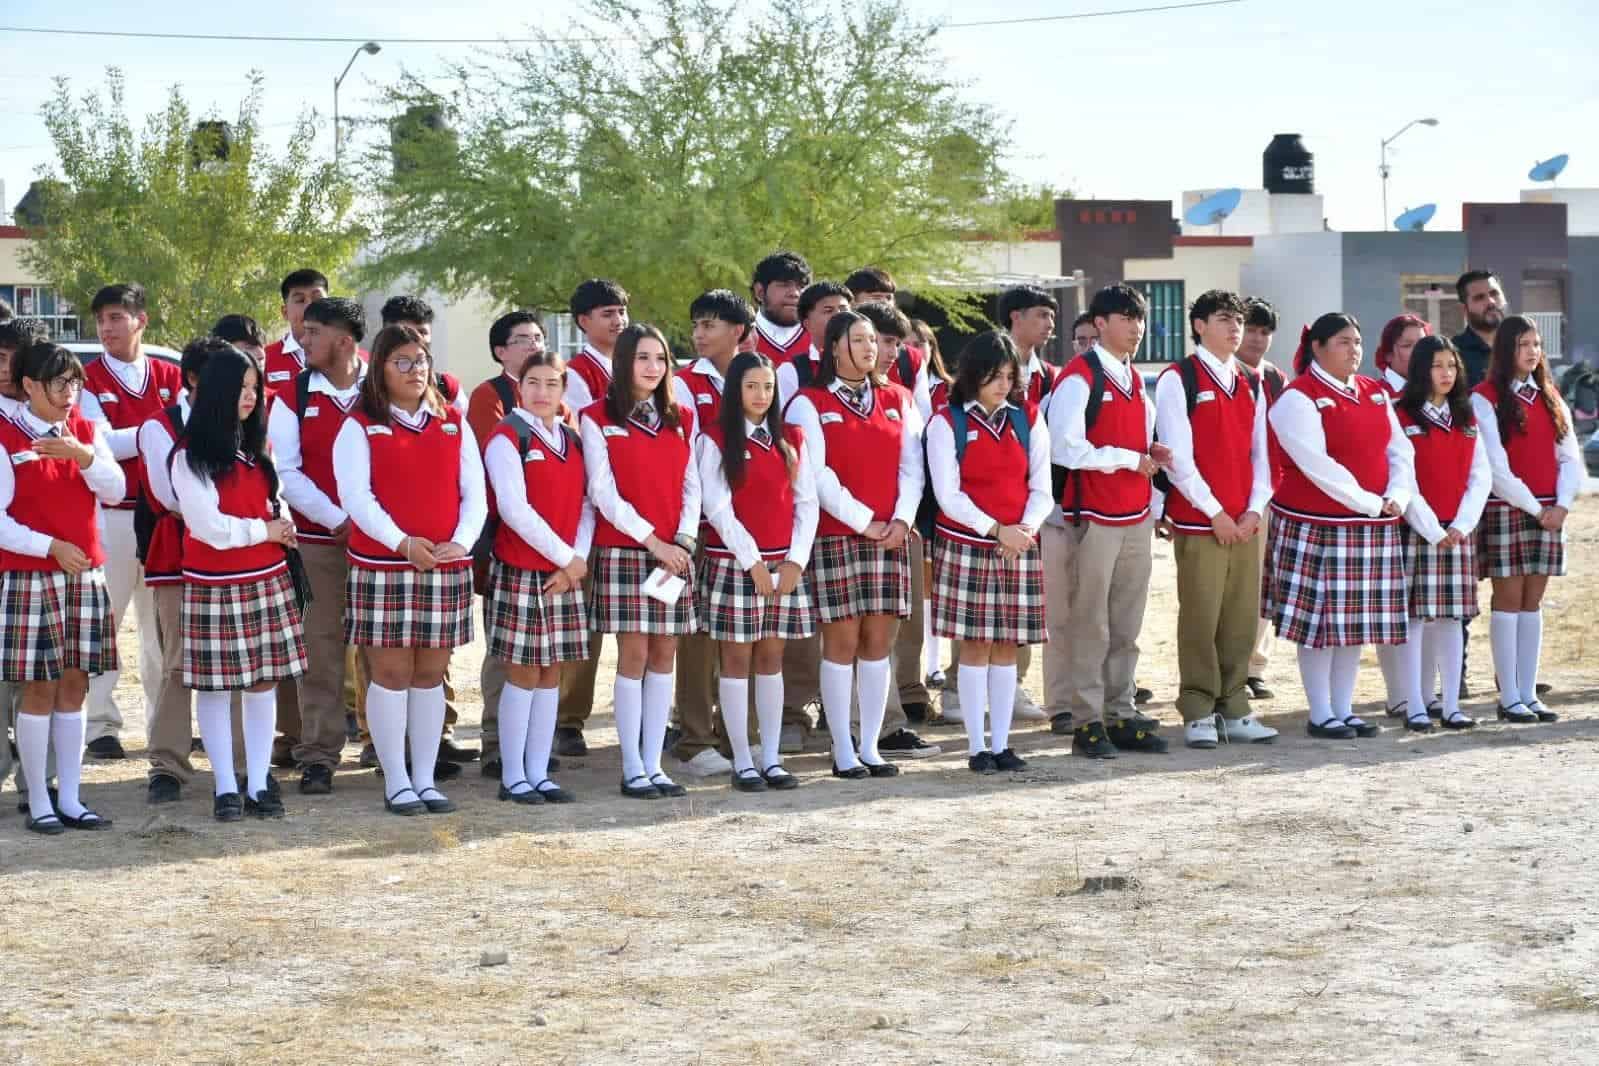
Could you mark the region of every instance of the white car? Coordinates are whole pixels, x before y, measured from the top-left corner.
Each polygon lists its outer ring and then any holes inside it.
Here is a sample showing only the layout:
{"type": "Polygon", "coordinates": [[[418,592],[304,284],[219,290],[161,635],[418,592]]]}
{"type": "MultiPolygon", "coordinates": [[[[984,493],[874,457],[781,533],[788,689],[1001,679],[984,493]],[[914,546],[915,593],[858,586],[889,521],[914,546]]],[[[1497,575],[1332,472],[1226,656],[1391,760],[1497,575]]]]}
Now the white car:
{"type": "MultiPolygon", "coordinates": [[[[92,362],[103,354],[103,347],[96,341],[63,341],[61,346],[76,354],[85,365],[92,362]]],[[[145,344],[141,347],[146,355],[176,363],[181,363],[181,353],[168,347],[152,344],[145,344]]]]}

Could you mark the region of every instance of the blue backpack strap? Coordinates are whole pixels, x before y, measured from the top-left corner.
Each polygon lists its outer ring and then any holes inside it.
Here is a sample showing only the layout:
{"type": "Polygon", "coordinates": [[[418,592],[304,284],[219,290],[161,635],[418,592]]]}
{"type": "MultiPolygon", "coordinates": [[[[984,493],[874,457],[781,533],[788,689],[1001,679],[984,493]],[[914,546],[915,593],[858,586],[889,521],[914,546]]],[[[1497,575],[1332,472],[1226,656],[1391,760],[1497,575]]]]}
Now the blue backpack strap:
{"type": "Polygon", "coordinates": [[[952,425],[955,451],[955,458],[957,466],[962,462],[967,444],[968,422],[967,413],[964,406],[951,404],[948,409],[952,425]]]}

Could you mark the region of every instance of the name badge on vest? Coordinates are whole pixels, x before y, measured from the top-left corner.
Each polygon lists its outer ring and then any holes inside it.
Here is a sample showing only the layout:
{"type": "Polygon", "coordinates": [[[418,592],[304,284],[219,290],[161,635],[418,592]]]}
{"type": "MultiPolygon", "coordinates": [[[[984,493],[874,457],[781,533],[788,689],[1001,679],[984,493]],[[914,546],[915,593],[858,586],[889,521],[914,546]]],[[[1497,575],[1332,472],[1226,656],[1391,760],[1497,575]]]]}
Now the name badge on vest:
{"type": "Polygon", "coordinates": [[[384,425],[371,425],[366,428],[366,433],[369,437],[373,437],[381,435],[393,435],[392,427],[384,425]]]}
{"type": "Polygon", "coordinates": [[[1334,399],[1324,397],[1316,399],[1315,404],[1318,409],[1330,409],[1336,406],[1334,399]]]}
{"type": "Polygon", "coordinates": [[[825,412],[820,414],[819,420],[821,424],[842,423],[843,420],[842,415],[835,412],[825,412]]]}
{"type": "Polygon", "coordinates": [[[39,454],[31,450],[26,450],[10,454],[10,458],[13,466],[19,466],[31,461],[39,460],[39,454]]]}
{"type": "Polygon", "coordinates": [[[163,401],[171,399],[171,391],[167,388],[159,388],[158,391],[160,397],[163,401]]]}
{"type": "Polygon", "coordinates": [[[267,380],[270,382],[287,381],[293,376],[291,372],[285,371],[275,371],[267,374],[267,380]]]}
{"type": "Polygon", "coordinates": [[[306,409],[301,418],[307,419],[319,416],[320,410],[320,406],[313,404],[306,409]]]}
{"type": "Polygon", "coordinates": [[[97,399],[102,403],[113,403],[118,402],[118,398],[113,392],[104,392],[97,395],[97,399]]]}
{"type": "Polygon", "coordinates": [[[605,437],[625,437],[629,434],[625,428],[617,426],[604,426],[601,433],[605,437]]]}
{"type": "Polygon", "coordinates": [[[901,417],[900,410],[891,408],[885,411],[885,417],[891,420],[899,421],[901,417]]]}
{"type": "Polygon", "coordinates": [[[441,428],[446,435],[457,435],[459,431],[458,426],[452,423],[445,423],[441,428]]]}
{"type": "Polygon", "coordinates": [[[696,396],[696,403],[700,405],[710,405],[714,402],[714,398],[710,395],[701,393],[696,396]]]}
{"type": "Polygon", "coordinates": [[[967,441],[970,443],[977,441],[979,435],[977,430],[970,430],[967,434],[967,441]]]}
{"type": "Polygon", "coordinates": [[[1473,439],[1479,436],[1478,429],[1475,425],[1467,427],[1463,432],[1465,436],[1473,439]]]}
{"type": "Polygon", "coordinates": [[[1386,405],[1388,400],[1387,394],[1382,392],[1376,392],[1371,395],[1371,401],[1377,404],[1386,405]]]}
{"type": "Polygon", "coordinates": [[[535,450],[530,450],[524,459],[524,463],[539,461],[544,461],[545,457],[542,451],[535,450]]]}
{"type": "Polygon", "coordinates": [[[1212,390],[1204,390],[1198,392],[1195,399],[1196,405],[1199,403],[1214,401],[1216,400],[1216,393],[1212,390]]]}
{"type": "Polygon", "coordinates": [[[1423,429],[1419,426],[1406,426],[1404,432],[1407,437],[1419,437],[1423,435],[1423,429]]]}
{"type": "Polygon", "coordinates": [[[1112,391],[1106,390],[1102,397],[1102,402],[1114,402],[1114,395],[1112,391]]]}

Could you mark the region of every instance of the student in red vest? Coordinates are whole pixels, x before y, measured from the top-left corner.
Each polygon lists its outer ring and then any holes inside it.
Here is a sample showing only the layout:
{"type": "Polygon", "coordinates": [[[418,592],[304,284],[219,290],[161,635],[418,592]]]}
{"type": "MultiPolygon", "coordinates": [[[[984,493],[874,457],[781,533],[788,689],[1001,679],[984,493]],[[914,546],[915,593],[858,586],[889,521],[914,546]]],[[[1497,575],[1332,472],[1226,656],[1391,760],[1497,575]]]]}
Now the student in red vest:
{"type": "Polygon", "coordinates": [[[1427,733],[1432,727],[1430,714],[1438,714],[1445,729],[1469,729],[1477,723],[1459,710],[1460,680],[1464,658],[1464,631],[1460,623],[1477,615],[1477,572],[1473,537],[1491,489],[1492,471],[1473,409],[1464,362],[1449,340],[1424,335],[1404,354],[1408,380],[1393,404],[1401,426],[1414,449],[1417,491],[1404,515],[1410,528],[1406,541],[1409,600],[1408,640],[1403,647],[1405,725],[1408,730],[1427,733]],[[1442,700],[1435,712],[1427,698],[1441,680],[1442,700]]]}
{"type": "Polygon", "coordinates": [[[779,367],[804,355],[813,341],[803,322],[804,315],[799,311],[799,296],[812,283],[811,269],[803,257],[793,251],[777,251],[763,258],[754,268],[751,289],[757,309],[753,331],[747,343],[754,345],[745,349],[760,351],[779,367]]]}
{"type": "Polygon", "coordinates": [[[595,523],[578,436],[562,418],[567,365],[559,353],[538,351],[518,360],[517,405],[485,438],[484,464],[499,516],[493,543],[494,559],[483,604],[489,656],[500,663],[503,678],[494,722],[501,765],[499,799],[525,804],[570,802],[574,797],[549,778],[563,664],[589,658],[589,625],[583,587],[595,523]]]}
{"type": "Polygon", "coordinates": [[[294,379],[308,367],[307,351],[304,345],[304,317],[306,308],[329,295],[329,282],[325,275],[314,269],[307,268],[293,271],[281,281],[282,313],[288,329],[283,338],[266,346],[264,357],[267,391],[292,390],[294,379]]]}
{"type": "Polygon", "coordinates": [[[181,628],[183,651],[182,686],[196,693],[196,715],[215,779],[214,818],[233,822],[245,815],[283,817],[281,796],[268,780],[275,719],[275,689],[280,682],[303,674],[307,665],[300,614],[284,551],[296,545],[292,522],[284,516],[278,479],[267,449],[264,421],[265,395],[257,363],[232,347],[212,353],[201,372],[193,406],[182,435],[168,459],[171,490],[183,519],[181,628]],[[242,717],[246,779],[242,803],[234,770],[231,701],[235,692],[242,692],[242,717]]]}
{"type": "Polygon", "coordinates": [[[776,371],[768,357],[745,352],[734,359],[726,375],[728,395],[714,423],[704,423],[695,447],[706,521],[704,555],[698,569],[699,607],[707,633],[720,650],[719,697],[733,755],[731,785],[739,791],[788,790],[799,781],[782,766],[780,748],[784,698],[782,669],[786,642],[808,638],[815,630],[815,613],[803,575],[811,554],[818,514],[813,474],[804,461],[802,436],[796,427],[782,425],[776,402],[776,371]],[[751,752],[747,712],[753,670],[756,715],[760,733],[759,761],[751,752]]]}
{"type": "Polygon", "coordinates": [[[327,297],[304,308],[302,330],[308,367],[286,387],[279,389],[268,415],[268,435],[313,595],[302,620],[310,663],[299,683],[301,719],[291,759],[301,767],[300,792],[307,794],[330,794],[346,740],[344,613],[349,564],[345,546],[351,533],[349,516],[342,503],[335,473],[334,444],[344,424],[358,404],[369,366],[358,352],[367,324],[361,305],[346,298],[327,297]]]}
{"type": "Polygon", "coordinates": [[[888,301],[852,302],[852,307],[871,321],[876,331],[879,351],[878,363],[888,381],[909,390],[925,422],[932,414],[929,377],[925,357],[921,349],[910,345],[912,332],[909,318],[894,304],[891,297],[888,301]]]}
{"type": "Polygon", "coordinates": [[[800,388],[814,381],[821,359],[821,353],[817,345],[823,337],[828,323],[834,315],[851,308],[852,300],[849,290],[836,281],[820,280],[807,286],[800,295],[797,308],[807,341],[806,350],[797,353],[787,362],[776,360],[779,404],[784,408],[800,388]]]}
{"type": "Polygon", "coordinates": [[[1046,412],[1052,443],[1052,464],[1065,469],[1060,501],[1064,524],[1047,523],[1042,534],[1050,640],[1065,640],[1067,680],[1062,684],[1047,680],[1055,731],[1074,729],[1073,753],[1090,758],[1114,758],[1119,750],[1163,753],[1167,742],[1155,734],[1160,722],[1136,712],[1134,700],[1138,642],[1152,572],[1152,477],[1171,456],[1168,448],[1153,441],[1155,410],[1131,361],[1143,338],[1148,308],[1144,295],[1126,284],[1114,284],[1097,291],[1090,306],[1099,339],[1094,348],[1066,365],[1049,397],[1046,412]]]}
{"type": "Polygon", "coordinates": [[[692,584],[684,584],[670,601],[647,594],[662,576],[692,581],[692,560],[700,514],[699,480],[691,452],[689,415],[673,399],[671,351],[662,333],[652,325],[634,324],[622,332],[615,350],[614,375],[607,394],[581,411],[581,431],[590,498],[598,513],[591,613],[593,629],[617,635],[618,657],[613,702],[623,762],[621,792],[629,798],[652,799],[685,795],[686,790],[661,769],[661,760],[672,692],[676,639],[697,629],[692,584]]]}
{"type": "Polygon", "coordinates": [[[818,377],[789,402],[784,419],[802,429],[822,511],[811,565],[810,586],[822,629],[821,695],[831,738],[834,775],[849,778],[893,776],[897,771],[878,750],[892,676],[890,656],[896,627],[911,612],[908,540],[921,499],[924,477],[921,421],[908,391],[887,381],[880,371],[875,331],[866,317],[852,311],[835,315],[825,332],[818,377]],[[858,687],[860,742],[858,754],[850,734],[851,698],[858,687]]]}
{"type": "MultiPolygon", "coordinates": [[[[1259,400],[1268,412],[1286,386],[1286,379],[1280,370],[1266,358],[1271,346],[1279,321],[1275,307],[1262,298],[1252,297],[1245,300],[1247,310],[1243,337],[1236,358],[1259,382],[1259,400]]],[[[1273,696],[1264,679],[1274,643],[1274,634],[1268,619],[1259,617],[1256,624],[1256,632],[1246,683],[1251,699],[1269,699],[1273,696]]],[[[1268,418],[1267,429],[1268,459],[1273,492],[1282,478],[1283,458],[1268,418]]],[[[1257,539],[1264,574],[1266,536],[1257,539]]]]}
{"type": "Polygon", "coordinates": [[[1478,577],[1492,580],[1491,646],[1499,690],[1498,718],[1514,722],[1552,722],[1558,717],[1538,700],[1537,679],[1544,624],[1540,605],[1550,577],[1565,575],[1564,524],[1585,474],[1570,412],[1553,383],[1536,325],[1524,315],[1505,316],[1495,335],[1487,377],[1474,391],[1472,402],[1492,471],[1492,493],[1477,535],[1478,577]]]}
{"type": "Polygon", "coordinates": [[[8,460],[0,464],[0,678],[21,688],[15,739],[27,782],[28,830],[54,836],[68,829],[106,829],[112,823],[81,803],[80,786],[85,730],[83,703],[90,678],[117,668],[116,632],[107,587],[97,509],[125,499],[125,476],[114,458],[102,429],[75,409],[86,375],[74,354],[50,343],[36,343],[12,357],[12,375],[26,403],[12,418],[0,419],[0,441],[8,460]],[[47,758],[54,748],[59,788],[54,798],[48,786],[47,758]]]}
{"type": "MultiPolygon", "coordinates": [[[[79,401],[83,416],[99,424],[114,457],[122,464],[126,486],[125,500],[103,508],[105,573],[114,616],[118,627],[131,603],[138,621],[141,681],[147,708],[158,700],[161,659],[153,606],[138,560],[133,515],[143,476],[136,436],[144,421],[175,401],[182,388],[181,370],[175,361],[145,355],[141,341],[148,322],[145,291],[138,283],[104,286],[95,296],[91,306],[104,354],[85,366],[85,385],[79,401]]],[[[87,753],[94,758],[119,759],[126,757],[119,738],[123,718],[113,696],[120,672],[113,669],[91,680],[87,706],[87,753]]]]}
{"type": "Polygon", "coordinates": [[[1268,414],[1286,456],[1286,473],[1272,500],[1262,606],[1274,624],[1277,637],[1297,645],[1301,677],[1309,708],[1308,735],[1326,740],[1376,736],[1380,729],[1353,714],[1353,698],[1362,644],[1403,644],[1407,637],[1407,586],[1401,516],[1414,495],[1413,450],[1395,415],[1389,394],[1380,382],[1357,374],[1362,358],[1360,325],[1348,314],[1327,313],[1303,330],[1294,365],[1298,375],[1268,414]]]}
{"type": "Polygon", "coordinates": [[[1242,297],[1229,291],[1209,290],[1198,297],[1188,312],[1195,353],[1161,373],[1156,389],[1157,435],[1172,450],[1164,516],[1173,528],[1179,605],[1177,625],[1180,685],[1177,707],[1185,722],[1184,739],[1189,748],[1214,749],[1220,739],[1229,742],[1271,742],[1279,734],[1250,715],[1246,681],[1259,607],[1261,522],[1272,491],[1266,440],[1266,403],[1235,358],[1248,312],[1242,297]]]}
{"type": "Polygon", "coordinates": [[[358,405],[345,420],[334,443],[334,468],[339,496],[350,517],[344,642],[363,650],[371,675],[366,701],[368,723],[384,777],[385,809],[401,815],[450,812],[456,807],[435,785],[435,769],[445,716],[443,681],[452,649],[472,640],[470,545],[474,543],[487,514],[481,453],[463,414],[440,396],[429,351],[410,326],[390,326],[378,332],[358,405]]]}
{"type": "Polygon", "coordinates": [[[932,420],[927,435],[928,465],[940,511],[932,548],[934,632],[960,643],[960,707],[968,736],[968,768],[979,773],[1022,770],[1027,766],[1008,743],[1015,702],[1018,648],[1045,640],[1042,566],[1037,535],[1051,509],[1048,431],[1036,406],[1025,398],[1020,353],[1008,333],[997,330],[978,335],[963,348],[958,376],[950,390],[950,403],[932,420]],[[991,726],[991,743],[985,744],[985,716],[991,726]]]}

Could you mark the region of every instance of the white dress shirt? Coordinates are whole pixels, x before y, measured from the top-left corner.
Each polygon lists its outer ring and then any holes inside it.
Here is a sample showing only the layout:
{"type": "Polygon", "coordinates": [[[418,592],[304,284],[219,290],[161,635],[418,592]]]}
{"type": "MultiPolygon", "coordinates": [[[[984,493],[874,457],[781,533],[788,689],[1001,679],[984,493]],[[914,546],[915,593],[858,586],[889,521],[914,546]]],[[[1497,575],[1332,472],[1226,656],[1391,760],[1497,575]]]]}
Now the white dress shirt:
{"type": "MultiPolygon", "coordinates": [[[[941,511],[952,521],[986,536],[992,536],[998,519],[980,509],[962,487],[952,424],[941,415],[929,421],[926,433],[926,452],[934,493],[941,511]]],[[[1040,414],[1030,428],[1027,472],[1028,498],[1019,524],[1037,531],[1055,508],[1052,496],[1048,426],[1040,414]]],[[[964,405],[972,432],[985,432],[976,422],[985,418],[978,400],[971,400],[964,405]]],[[[1006,403],[1001,405],[1008,423],[1012,406],[1006,403]]]]}
{"type": "MultiPolygon", "coordinates": [[[[349,516],[304,473],[299,416],[284,402],[275,402],[271,406],[268,418],[268,434],[284,497],[297,513],[328,530],[336,530],[349,516]]],[[[310,375],[309,393],[325,395],[347,412],[357,402],[367,369],[366,361],[359,361],[357,382],[348,388],[340,390],[321,372],[310,375]]]]}
{"type": "MultiPolygon", "coordinates": [[[[187,532],[202,542],[219,550],[240,549],[263,543],[267,540],[267,522],[259,518],[245,518],[221,513],[218,489],[213,481],[194,472],[187,463],[187,449],[179,449],[171,460],[171,488],[179,505],[173,509],[182,514],[187,532]]],[[[281,503],[281,482],[278,496],[281,503]]]]}
{"type": "Polygon", "coordinates": [[[776,390],[780,411],[799,390],[799,380],[795,365],[801,359],[811,359],[812,381],[820,365],[820,352],[813,342],[807,352],[797,354],[793,360],[778,367],[776,373],[776,390]]]}
{"type": "MultiPolygon", "coordinates": [[[[352,522],[374,540],[395,552],[409,534],[398,526],[374,495],[371,482],[371,455],[366,432],[357,420],[347,419],[335,439],[333,461],[338,494],[352,522]]],[[[470,426],[462,418],[460,425],[460,454],[458,478],[460,505],[456,527],[449,541],[469,549],[476,542],[486,517],[486,487],[480,451],[470,426]]],[[[414,415],[391,405],[391,418],[404,425],[419,429],[434,416],[423,407],[414,415]]]]}
{"type": "MultiPolygon", "coordinates": [[[[1223,508],[1197,467],[1191,422],[1180,372],[1175,367],[1162,373],[1156,385],[1156,427],[1160,442],[1172,450],[1172,460],[1166,471],[1172,487],[1208,518],[1214,518],[1223,508]]],[[[1249,457],[1252,472],[1251,489],[1245,510],[1262,516],[1272,491],[1269,458],[1267,447],[1266,401],[1263,393],[1256,402],[1249,457]]],[[[1234,389],[1252,387],[1237,371],[1238,363],[1233,355],[1222,361],[1199,344],[1196,349],[1197,357],[1230,395],[1234,389]]],[[[1211,384],[1202,372],[1198,380],[1201,396],[1211,384]]],[[[1242,515],[1228,515],[1236,521],[1242,515]]],[[[1242,457],[1227,457],[1235,462],[1242,457]]]]}
{"type": "MultiPolygon", "coordinates": [[[[569,364],[566,373],[565,401],[571,411],[578,412],[601,397],[592,395],[587,383],[569,364]]],[[[583,343],[575,360],[585,354],[591,357],[605,369],[607,381],[611,377],[612,358],[602,353],[587,343],[583,343]]]]}
{"type": "MultiPolygon", "coordinates": [[[[617,487],[604,434],[592,417],[582,416],[580,428],[589,496],[595,509],[616,528],[642,546],[654,532],[654,527],[621,495],[617,487]]],[[[701,490],[697,468],[691,449],[685,469],[682,497],[682,515],[673,537],[691,541],[695,540],[700,518],[701,490]]],[[[663,425],[659,432],[673,432],[663,425]]]]}
{"type": "MultiPolygon", "coordinates": [[[[1480,429],[1475,440],[1466,489],[1449,528],[1469,537],[1479,522],[1491,488],[1492,472],[1484,439],[1480,429]]],[[[1439,518],[1417,486],[1418,490],[1405,511],[1404,517],[1413,530],[1430,544],[1438,544],[1447,534],[1439,518]]],[[[1442,432],[1439,423],[1447,424],[1450,415],[1447,402],[1439,408],[1424,402],[1423,417],[1431,416],[1435,423],[1433,430],[1442,432]]]]}
{"type": "MultiPolygon", "coordinates": [[[[1479,435],[1486,447],[1492,475],[1492,496],[1535,516],[1539,515],[1546,505],[1539,502],[1525,482],[1511,470],[1507,452],[1500,434],[1496,411],[1486,397],[1473,392],[1471,400],[1479,429],[1479,435]]],[[[1565,417],[1568,431],[1556,444],[1557,478],[1555,506],[1569,509],[1583,483],[1585,472],[1581,451],[1574,432],[1569,428],[1574,424],[1571,413],[1563,399],[1557,396],[1556,400],[1565,417]]],[[[1517,389],[1530,382],[1530,377],[1513,381],[1512,388],[1517,389]]]]}
{"type": "MultiPolygon", "coordinates": [[[[723,452],[713,439],[703,435],[696,441],[696,458],[701,486],[703,515],[743,570],[749,570],[762,558],[756,540],[738,520],[734,511],[733,494],[722,467],[723,452]]],[[[803,569],[808,565],[820,516],[814,476],[806,457],[806,447],[802,442],[792,486],[793,498],[793,517],[788,549],[785,559],[803,569]]],[[[752,435],[758,427],[746,420],[745,427],[746,435],[752,435]]]]}
{"type": "MultiPolygon", "coordinates": [[[[1052,463],[1066,468],[1107,473],[1122,470],[1138,470],[1155,430],[1155,407],[1146,390],[1142,391],[1146,414],[1145,452],[1112,446],[1096,447],[1089,443],[1085,423],[1085,413],[1089,395],[1089,380],[1074,375],[1061,379],[1047,401],[1052,463]]],[[[1135,372],[1127,362],[1096,345],[1095,349],[1109,384],[1113,383],[1127,393],[1134,389],[1133,376],[1135,372]]]]}
{"type": "MultiPolygon", "coordinates": [[[[158,502],[167,510],[175,513],[179,510],[169,474],[168,461],[175,442],[164,414],[146,420],[139,428],[137,440],[145,475],[145,482],[158,502]]],[[[186,426],[191,415],[191,409],[186,389],[179,395],[177,403],[186,426]]]]}
{"type": "MultiPolygon", "coordinates": [[[[800,394],[790,402],[785,411],[785,422],[801,427],[806,445],[804,451],[811,468],[821,509],[858,533],[863,533],[874,519],[872,509],[854,497],[827,464],[826,445],[819,414],[809,398],[800,394]]],[[[901,521],[913,530],[925,483],[923,460],[923,424],[912,400],[907,396],[901,408],[902,431],[898,461],[897,497],[891,521],[901,521]]],[[[876,404],[878,391],[868,381],[864,388],[868,403],[876,404]]],[[[843,388],[842,382],[836,379],[827,387],[835,393],[843,388]]]]}
{"type": "MultiPolygon", "coordinates": [[[[1364,490],[1350,471],[1327,454],[1323,420],[1312,399],[1301,392],[1288,389],[1272,407],[1268,416],[1280,444],[1299,469],[1326,495],[1359,514],[1377,518],[1381,513],[1385,499],[1394,502],[1402,511],[1408,507],[1415,493],[1414,451],[1398,422],[1391,404],[1385,404],[1389,433],[1386,451],[1389,468],[1388,484],[1381,495],[1364,490]]],[[[1340,382],[1313,362],[1308,372],[1347,395],[1355,395],[1355,378],[1340,382]]]]}
{"type": "MultiPolygon", "coordinates": [[[[36,558],[48,558],[53,537],[18,523],[9,513],[16,491],[14,468],[18,452],[7,462],[0,462],[0,549],[36,558]]],[[[94,458],[89,467],[80,469],[85,482],[102,505],[112,506],[123,501],[126,487],[124,474],[110,450],[103,424],[96,421],[93,442],[94,458]]],[[[37,417],[30,408],[24,404],[11,419],[36,436],[64,435],[68,432],[64,423],[50,424],[37,417]]],[[[78,549],[86,549],[87,545],[77,544],[78,549]]]]}
{"type": "Polygon", "coordinates": [[[1399,374],[1391,366],[1383,370],[1383,379],[1396,393],[1402,393],[1406,387],[1407,383],[1407,379],[1399,374]]]}
{"type": "MultiPolygon", "coordinates": [[[[485,449],[484,464],[488,481],[494,491],[500,520],[535,551],[559,567],[564,569],[576,557],[587,557],[592,544],[595,522],[593,507],[585,492],[575,542],[567,544],[530,503],[528,498],[524,464],[515,441],[502,435],[495,435],[485,449]]],[[[566,431],[559,422],[548,427],[538,418],[519,406],[511,413],[526,423],[544,443],[559,453],[577,447],[577,442],[566,437],[566,431]]]]}
{"type": "MultiPolygon", "coordinates": [[[[79,409],[85,418],[100,425],[114,457],[121,462],[138,457],[138,425],[113,430],[97,395],[87,386],[80,392],[79,409]]],[[[132,361],[125,361],[104,352],[98,359],[130,393],[141,394],[150,382],[149,360],[140,348],[132,361]]]]}

